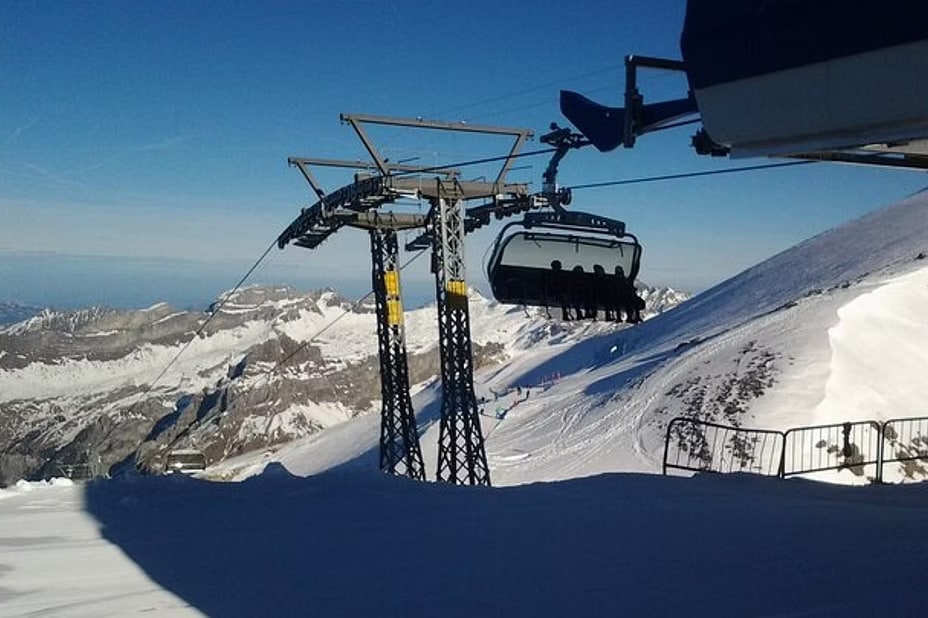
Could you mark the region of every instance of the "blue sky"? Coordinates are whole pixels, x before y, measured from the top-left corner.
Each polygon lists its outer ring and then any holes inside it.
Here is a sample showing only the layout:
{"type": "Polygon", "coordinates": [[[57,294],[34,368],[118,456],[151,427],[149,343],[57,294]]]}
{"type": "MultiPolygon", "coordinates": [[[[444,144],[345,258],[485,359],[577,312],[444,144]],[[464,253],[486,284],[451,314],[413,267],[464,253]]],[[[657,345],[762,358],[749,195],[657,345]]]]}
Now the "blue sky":
{"type": "MultiPolygon", "coordinates": [[[[313,199],[303,178],[285,162],[292,155],[339,158],[367,158],[349,127],[339,124],[339,112],[435,118],[545,130],[551,121],[562,122],[557,102],[559,88],[575,89],[605,104],[619,105],[624,84],[623,57],[627,52],[677,58],[684,1],[493,2],[146,2],[0,3],[0,278],[0,299],[63,307],[100,303],[141,307],[163,299],[182,306],[203,306],[219,292],[232,287],[284,227],[313,199]]],[[[928,185],[919,173],[817,164],[801,168],[576,192],[573,207],[623,219],[646,246],[642,280],[697,292],[813,235],[928,185]]],[[[691,127],[642,138],[635,150],[573,152],[562,163],[559,181],[567,185],[724,167],[739,164],[696,156],[688,146],[691,127]]],[[[295,248],[272,252],[252,281],[338,287],[353,295],[362,294],[369,280],[368,241],[364,233],[348,230],[314,253],[295,248]]],[[[477,154],[504,154],[507,144],[386,129],[372,132],[387,156],[432,163],[464,160],[477,154]]],[[[654,72],[644,75],[640,85],[648,101],[685,93],[683,78],[654,72]]],[[[495,230],[476,233],[467,246],[471,281],[486,290],[478,265],[495,230]]],[[[410,295],[421,301],[432,288],[424,259],[404,275],[410,295]]],[[[544,157],[521,160],[512,178],[540,184],[544,157]]],[[[345,173],[319,173],[327,190],[351,181],[345,173]]]]}

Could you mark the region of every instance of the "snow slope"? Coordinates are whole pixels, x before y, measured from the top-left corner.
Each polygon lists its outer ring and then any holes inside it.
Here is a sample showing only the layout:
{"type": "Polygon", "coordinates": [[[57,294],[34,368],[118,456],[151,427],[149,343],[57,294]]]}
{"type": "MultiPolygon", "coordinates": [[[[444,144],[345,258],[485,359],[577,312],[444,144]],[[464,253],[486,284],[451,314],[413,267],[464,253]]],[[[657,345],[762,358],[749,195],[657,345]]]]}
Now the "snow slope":
{"type": "MultiPolygon", "coordinates": [[[[503,367],[480,372],[475,378],[476,396],[489,398],[482,421],[493,483],[507,485],[622,471],[658,472],[667,421],[679,415],[750,427],[784,429],[796,426],[923,415],[928,383],[917,376],[928,360],[928,319],[924,311],[928,289],[928,196],[919,195],[817,236],[632,329],[591,335],[581,341],[554,341],[517,356],[503,367]],[[518,386],[533,388],[525,402],[513,393],[496,402],[490,394],[518,386]],[[499,406],[508,411],[502,421],[493,418],[499,406]],[[541,384],[554,373],[561,376],[556,384],[541,384]]],[[[297,474],[316,473],[334,466],[377,467],[377,418],[366,418],[285,447],[265,460],[230,461],[216,472],[226,478],[254,474],[267,462],[278,461],[297,474]]],[[[415,398],[428,473],[433,473],[436,460],[440,387],[436,385],[415,398]]],[[[854,481],[849,472],[833,473],[836,481],[854,481]]]]}
{"type": "MultiPolygon", "coordinates": [[[[917,196],[808,241],[631,330],[595,333],[583,340],[528,341],[512,362],[477,375],[477,396],[487,398],[482,419],[494,488],[457,487],[385,477],[377,472],[377,416],[358,417],[262,456],[239,458],[207,471],[213,477],[246,479],[239,483],[209,483],[186,478],[122,478],[83,486],[4,490],[0,504],[0,615],[128,615],[156,610],[165,615],[486,616],[635,616],[913,616],[923,614],[928,598],[921,571],[928,552],[928,485],[850,487],[806,481],[715,475],[686,479],[627,473],[658,470],[665,423],[679,414],[773,429],[814,423],[920,414],[928,383],[917,378],[928,343],[928,314],[921,310],[928,286],[928,197],[917,196]],[[64,568],[96,555],[101,572],[64,568]],[[100,525],[99,533],[88,528],[89,516],[100,525]]],[[[434,472],[441,384],[425,385],[414,397],[430,477],[434,472]]]]}

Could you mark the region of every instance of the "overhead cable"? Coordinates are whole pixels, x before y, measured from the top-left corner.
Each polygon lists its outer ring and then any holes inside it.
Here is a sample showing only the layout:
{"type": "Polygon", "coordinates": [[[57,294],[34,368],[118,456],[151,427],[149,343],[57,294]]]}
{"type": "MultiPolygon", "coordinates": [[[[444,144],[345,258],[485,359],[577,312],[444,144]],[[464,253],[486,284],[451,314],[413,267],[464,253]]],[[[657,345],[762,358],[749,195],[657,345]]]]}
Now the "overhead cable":
{"type": "Polygon", "coordinates": [[[207,318],[194,333],[194,335],[188,340],[148,386],[131,407],[130,411],[149,394],[168,371],[195,340],[200,336],[207,326],[223,307],[229,301],[264,260],[277,244],[275,239],[249,269],[230,292],[227,292],[221,302],[213,308],[210,314],[207,318]]]}
{"type": "Polygon", "coordinates": [[[718,170],[714,170],[635,178],[574,185],[569,187],[572,191],[593,188],[627,185],[661,181],[727,174],[768,169],[805,165],[817,162],[815,161],[793,161],[779,163],[763,164],[718,170]]]}
{"type": "Polygon", "coordinates": [[[554,152],[556,148],[544,148],[536,150],[521,153],[469,160],[447,164],[438,165],[413,171],[403,172],[392,174],[393,177],[398,177],[433,172],[443,172],[449,169],[502,161],[543,154],[554,152]]]}

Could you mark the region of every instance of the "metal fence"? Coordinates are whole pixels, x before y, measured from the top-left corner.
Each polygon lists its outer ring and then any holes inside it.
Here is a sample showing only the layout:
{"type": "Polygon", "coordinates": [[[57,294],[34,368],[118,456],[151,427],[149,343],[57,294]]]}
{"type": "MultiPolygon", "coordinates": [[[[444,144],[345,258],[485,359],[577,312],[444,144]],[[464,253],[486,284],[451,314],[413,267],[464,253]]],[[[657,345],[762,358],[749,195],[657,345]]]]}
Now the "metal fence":
{"type": "Polygon", "coordinates": [[[886,464],[898,463],[899,467],[895,476],[901,480],[914,479],[918,476],[928,477],[928,455],[928,416],[918,418],[896,419],[887,420],[883,425],[882,462],[880,477],[881,481],[888,471],[886,464]]]}
{"type": "Polygon", "coordinates": [[[783,449],[784,436],[781,432],[775,431],[739,428],[685,418],[675,418],[669,423],[665,445],[663,468],[664,475],[670,469],[689,471],[730,472],[747,472],[769,476],[778,476],[783,449]]]}
{"type": "Polygon", "coordinates": [[[783,477],[834,470],[848,470],[851,474],[883,483],[886,464],[899,463],[893,477],[903,479],[928,478],[928,417],[893,419],[882,423],[872,420],[793,428],[786,431],[741,428],[688,418],[678,417],[671,420],[666,432],[663,465],[664,475],[670,470],[729,473],[740,472],[783,477]]]}
{"type": "Polygon", "coordinates": [[[846,469],[856,476],[864,477],[867,472],[871,473],[872,478],[879,478],[881,425],[875,421],[862,421],[837,424],[802,427],[790,429],[785,432],[782,472],[782,477],[832,470],[846,469]]]}
{"type": "Polygon", "coordinates": [[[75,481],[84,481],[103,476],[107,476],[107,470],[101,461],[93,462],[65,462],[55,461],[51,463],[53,476],[62,477],[75,481]]]}

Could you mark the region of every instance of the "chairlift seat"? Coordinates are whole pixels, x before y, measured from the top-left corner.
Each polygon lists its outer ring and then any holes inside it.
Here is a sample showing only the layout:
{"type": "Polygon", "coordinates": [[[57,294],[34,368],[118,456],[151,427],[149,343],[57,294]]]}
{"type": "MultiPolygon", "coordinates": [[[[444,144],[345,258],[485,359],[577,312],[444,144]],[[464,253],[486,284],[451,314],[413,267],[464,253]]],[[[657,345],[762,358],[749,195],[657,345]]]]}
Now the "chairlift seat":
{"type": "Polygon", "coordinates": [[[599,309],[608,310],[612,292],[620,287],[616,274],[618,267],[628,281],[634,281],[639,269],[642,249],[636,238],[626,232],[622,222],[584,213],[532,213],[521,221],[509,224],[500,232],[487,265],[487,274],[494,298],[500,303],[533,306],[587,306],[594,299],[599,309]],[[512,226],[522,226],[521,230],[510,232],[512,226]],[[553,268],[555,262],[560,262],[561,270],[553,268]],[[601,273],[593,272],[596,266],[602,267],[601,273]]]}

